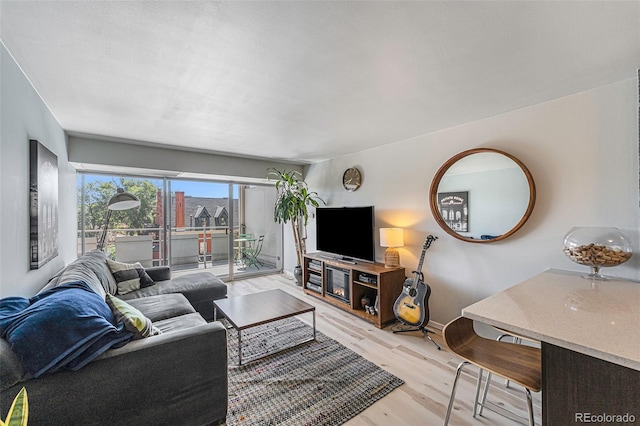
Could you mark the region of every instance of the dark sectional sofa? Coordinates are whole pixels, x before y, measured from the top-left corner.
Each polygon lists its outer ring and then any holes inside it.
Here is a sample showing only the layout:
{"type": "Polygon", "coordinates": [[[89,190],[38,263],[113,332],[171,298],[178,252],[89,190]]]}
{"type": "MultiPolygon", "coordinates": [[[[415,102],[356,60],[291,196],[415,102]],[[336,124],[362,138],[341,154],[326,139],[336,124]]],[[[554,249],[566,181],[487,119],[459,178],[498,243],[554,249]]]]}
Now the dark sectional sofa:
{"type": "Polygon", "coordinates": [[[77,371],[62,370],[36,378],[30,376],[7,340],[0,338],[0,415],[4,420],[13,399],[23,386],[27,389],[29,404],[29,425],[63,424],[102,425],[110,424],[127,425],[151,424],[156,425],[187,425],[220,424],[225,422],[228,398],[226,329],[218,322],[207,322],[213,315],[213,300],[226,297],[226,285],[211,273],[201,272],[172,278],[169,268],[150,268],[146,270],[156,284],[122,295],[117,294],[117,285],[107,265],[105,253],[93,251],[74,261],[52,279],[41,291],[74,281],[84,281],[95,292],[104,296],[108,293],[124,300],[144,314],[162,334],[131,341],[122,347],[109,349],[77,371]]]}
{"type": "Polygon", "coordinates": [[[142,288],[133,292],[118,296],[122,299],[130,302],[135,299],[146,298],[152,296],[175,293],[184,295],[189,302],[194,308],[205,320],[209,321],[213,320],[214,313],[212,301],[217,299],[226,298],[227,288],[225,284],[210,272],[197,272],[172,278],[170,268],[164,267],[147,268],[146,271],[152,279],[157,283],[153,286],[142,288]]]}

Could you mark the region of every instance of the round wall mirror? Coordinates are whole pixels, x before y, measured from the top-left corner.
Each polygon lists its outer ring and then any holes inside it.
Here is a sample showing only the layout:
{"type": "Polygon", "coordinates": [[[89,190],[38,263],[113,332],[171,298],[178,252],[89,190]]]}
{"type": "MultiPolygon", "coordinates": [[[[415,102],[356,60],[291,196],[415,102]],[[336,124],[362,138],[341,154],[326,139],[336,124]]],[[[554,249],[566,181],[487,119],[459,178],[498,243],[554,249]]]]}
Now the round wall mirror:
{"type": "Polygon", "coordinates": [[[535,187],[533,179],[529,171],[523,163],[511,155],[495,149],[487,148],[478,148],[459,153],[442,165],[435,175],[430,188],[430,204],[433,215],[437,222],[447,233],[460,240],[476,243],[485,243],[498,241],[506,238],[522,227],[531,214],[535,201],[535,187]]]}

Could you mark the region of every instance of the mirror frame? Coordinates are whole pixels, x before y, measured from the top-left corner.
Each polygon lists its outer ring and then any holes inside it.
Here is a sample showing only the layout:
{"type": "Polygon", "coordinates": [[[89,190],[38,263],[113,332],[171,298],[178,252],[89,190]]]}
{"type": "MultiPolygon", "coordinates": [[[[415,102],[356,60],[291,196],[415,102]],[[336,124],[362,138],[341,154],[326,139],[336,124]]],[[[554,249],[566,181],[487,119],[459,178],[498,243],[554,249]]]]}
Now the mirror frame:
{"type": "Polygon", "coordinates": [[[437,171],[432,181],[430,189],[430,203],[431,211],[435,220],[442,229],[450,235],[459,240],[474,243],[489,243],[502,240],[510,236],[520,229],[529,218],[532,212],[535,203],[536,195],[535,183],[530,172],[524,164],[517,158],[505,152],[491,148],[475,148],[457,154],[445,162],[437,171]],[[438,208],[437,201],[438,187],[442,178],[451,166],[461,159],[477,153],[495,153],[503,155],[515,162],[521,169],[525,175],[529,185],[529,202],[526,210],[519,222],[512,228],[508,231],[495,238],[486,240],[476,239],[466,237],[457,233],[448,226],[441,216],[438,208]]]}

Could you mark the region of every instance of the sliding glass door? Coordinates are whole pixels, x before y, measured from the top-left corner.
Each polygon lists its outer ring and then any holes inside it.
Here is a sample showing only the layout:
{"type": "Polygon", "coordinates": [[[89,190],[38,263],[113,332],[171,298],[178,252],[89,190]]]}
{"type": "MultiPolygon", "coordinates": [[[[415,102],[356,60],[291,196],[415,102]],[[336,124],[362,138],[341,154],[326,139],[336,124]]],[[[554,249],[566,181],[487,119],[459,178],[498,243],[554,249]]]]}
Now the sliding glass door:
{"type": "Polygon", "coordinates": [[[140,207],[127,211],[112,211],[106,232],[104,249],[112,259],[124,262],[140,262],[145,266],[169,265],[175,271],[180,273],[199,270],[209,270],[218,276],[231,278],[259,273],[271,273],[282,269],[282,227],[273,221],[272,213],[276,192],[273,186],[249,185],[227,182],[135,177],[116,175],[86,174],[78,176],[79,203],[78,208],[78,254],[95,249],[104,231],[108,201],[119,187],[141,199],[140,207]]]}
{"type": "Polygon", "coordinates": [[[283,265],[282,258],[282,226],[273,221],[273,207],[275,203],[276,192],[274,187],[270,186],[240,185],[234,185],[234,194],[238,194],[239,216],[238,226],[234,231],[235,275],[240,276],[252,273],[282,270],[283,265]]]}

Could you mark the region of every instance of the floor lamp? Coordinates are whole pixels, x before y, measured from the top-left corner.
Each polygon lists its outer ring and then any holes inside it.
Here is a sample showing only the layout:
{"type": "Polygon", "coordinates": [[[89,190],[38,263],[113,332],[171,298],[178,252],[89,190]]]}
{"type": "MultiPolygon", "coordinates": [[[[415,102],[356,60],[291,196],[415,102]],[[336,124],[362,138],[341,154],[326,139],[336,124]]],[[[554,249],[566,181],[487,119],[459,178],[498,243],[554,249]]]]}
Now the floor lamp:
{"type": "Polygon", "coordinates": [[[103,250],[107,233],[109,227],[109,223],[112,212],[115,210],[119,211],[132,209],[140,206],[140,200],[133,194],[125,192],[123,188],[117,188],[117,192],[109,201],[107,207],[108,210],[103,231],[98,242],[97,249],[101,251],[103,250]]]}

